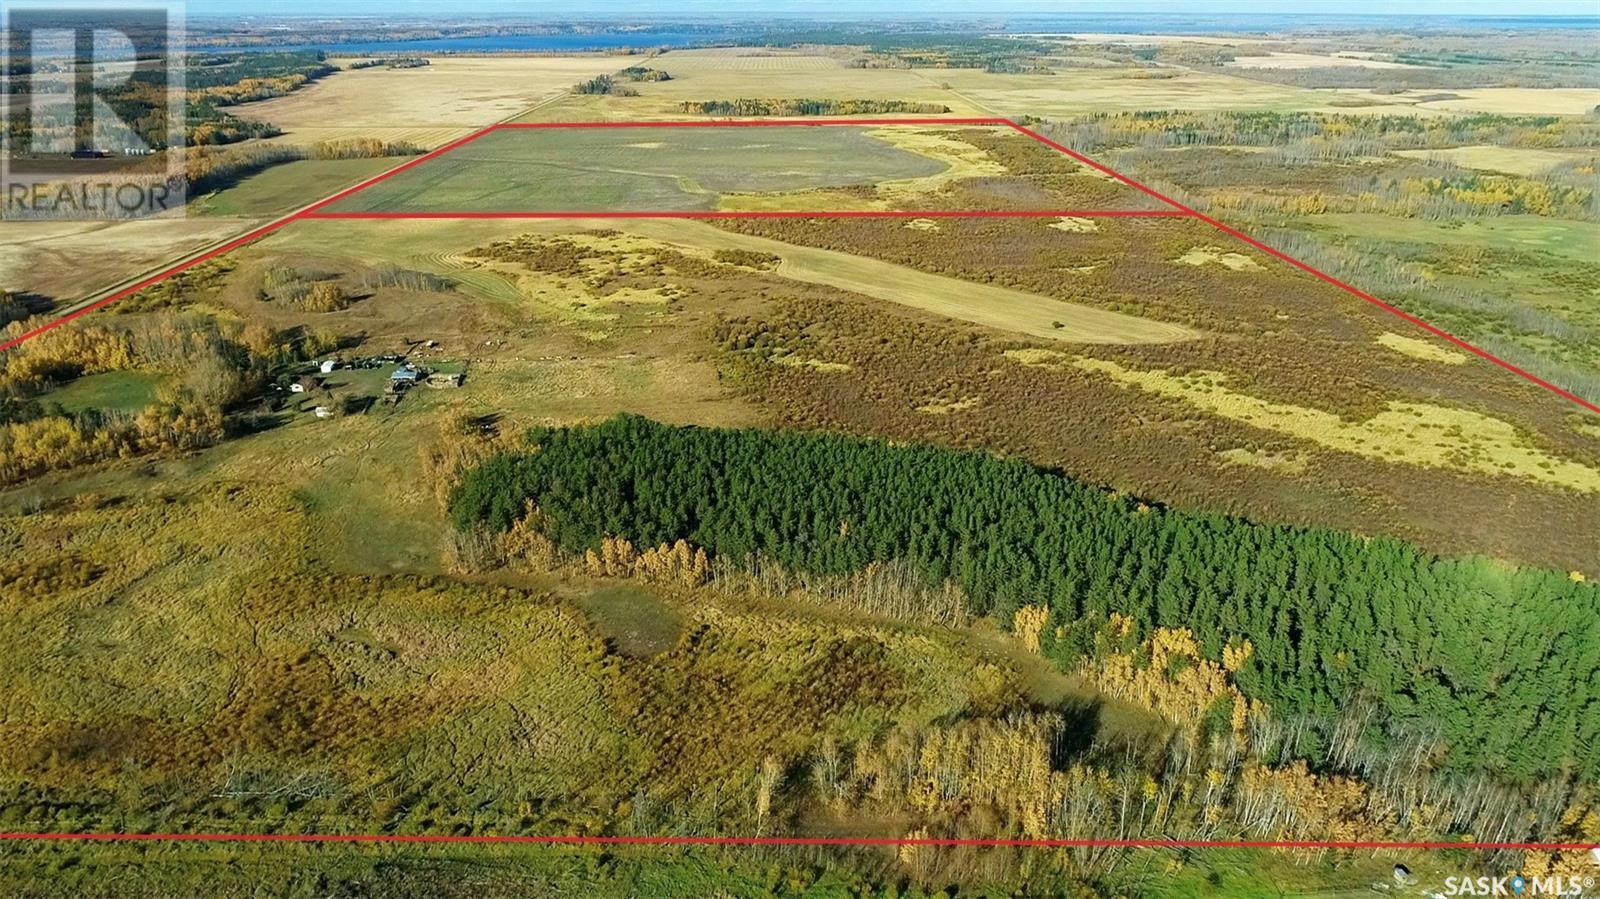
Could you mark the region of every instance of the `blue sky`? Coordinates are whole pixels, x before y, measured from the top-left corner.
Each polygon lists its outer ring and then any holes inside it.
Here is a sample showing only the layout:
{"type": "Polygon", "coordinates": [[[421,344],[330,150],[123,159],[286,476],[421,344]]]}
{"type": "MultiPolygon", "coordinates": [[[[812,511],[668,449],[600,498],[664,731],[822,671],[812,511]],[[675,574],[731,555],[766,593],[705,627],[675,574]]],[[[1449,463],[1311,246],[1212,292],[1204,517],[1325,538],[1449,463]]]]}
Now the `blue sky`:
{"type": "Polygon", "coordinates": [[[854,0],[787,0],[783,2],[732,2],[725,0],[568,0],[554,3],[523,0],[187,0],[189,15],[271,15],[432,16],[517,15],[530,18],[571,19],[721,16],[745,18],[792,17],[838,19],[892,18],[897,19],[962,16],[1001,16],[1100,13],[1145,13],[1191,15],[1234,13],[1400,15],[1492,15],[1497,16],[1600,15],[1600,4],[1593,0],[1547,0],[1511,5],[1501,0],[1243,0],[996,0],[987,3],[974,0],[854,0]]]}

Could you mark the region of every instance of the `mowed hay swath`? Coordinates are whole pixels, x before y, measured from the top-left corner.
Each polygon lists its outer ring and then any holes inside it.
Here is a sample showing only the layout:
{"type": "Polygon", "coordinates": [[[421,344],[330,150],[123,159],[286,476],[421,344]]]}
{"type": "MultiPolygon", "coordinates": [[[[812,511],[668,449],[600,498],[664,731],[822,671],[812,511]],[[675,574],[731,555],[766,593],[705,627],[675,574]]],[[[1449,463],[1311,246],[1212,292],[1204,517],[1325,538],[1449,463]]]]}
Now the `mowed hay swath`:
{"type": "Polygon", "coordinates": [[[772,254],[782,259],[775,272],[784,278],[828,286],[952,319],[982,325],[1004,332],[1073,343],[1134,344],[1179,342],[1200,337],[1199,331],[1180,325],[1061,301],[1033,293],[945,277],[867,257],[730,232],[703,223],[638,221],[627,223],[627,230],[664,241],[714,250],[742,250],[772,254]]]}

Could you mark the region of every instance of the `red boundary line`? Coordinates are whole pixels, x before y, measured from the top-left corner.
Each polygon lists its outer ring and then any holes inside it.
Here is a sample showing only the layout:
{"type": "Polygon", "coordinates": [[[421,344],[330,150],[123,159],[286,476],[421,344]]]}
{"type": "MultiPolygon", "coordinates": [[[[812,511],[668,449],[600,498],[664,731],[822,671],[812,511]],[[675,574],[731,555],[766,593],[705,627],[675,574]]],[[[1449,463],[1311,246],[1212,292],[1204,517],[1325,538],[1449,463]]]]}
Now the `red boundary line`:
{"type": "Polygon", "coordinates": [[[563,219],[738,219],[805,218],[1021,218],[1048,217],[1116,217],[1135,218],[1192,217],[1180,210],[989,210],[976,211],[956,210],[919,211],[909,210],[858,210],[819,212],[799,210],[746,210],[732,211],[698,210],[630,211],[597,210],[591,211],[503,212],[308,212],[301,218],[319,220],[438,220],[563,219]]]}
{"type": "Polygon", "coordinates": [[[989,126],[1017,127],[1013,121],[1000,117],[977,117],[961,118],[939,117],[873,118],[845,118],[812,117],[808,118],[777,118],[755,119],[711,118],[707,119],[646,121],[640,120],[589,122],[577,121],[565,122],[508,122],[490,126],[489,130],[642,128],[665,127],[763,127],[786,126],[852,126],[933,125],[989,126]]]}
{"type": "MultiPolygon", "coordinates": [[[[912,217],[1053,216],[1193,217],[1599,415],[1600,406],[1585,400],[1287,254],[1007,118],[829,119],[502,123],[486,127],[277,220],[0,345],[0,352],[301,220],[517,218],[912,217]],[[689,212],[423,213],[321,213],[323,208],[500,129],[533,129],[766,126],[891,125],[993,125],[1010,127],[1167,205],[1169,210],[1036,212],[983,211],[895,212],[795,212],[702,213],[689,212]]],[[[1004,839],[606,836],[193,833],[10,833],[0,833],[0,843],[29,841],[410,844],[654,845],[659,846],[923,846],[1001,848],[1259,848],[1263,849],[1592,851],[1600,848],[1598,843],[1526,843],[1518,842],[1215,840],[1153,839],[1004,839]]]]}
{"type": "Polygon", "coordinates": [[[319,833],[38,833],[0,833],[0,841],[16,841],[294,843],[393,844],[490,844],[695,846],[726,847],[761,846],[870,846],[893,847],[916,846],[995,848],[1116,848],[1412,850],[1470,850],[1589,851],[1600,848],[1600,843],[1526,843],[1510,842],[1239,840],[1168,839],[1028,839],[656,836],[530,835],[331,834],[319,833]]]}

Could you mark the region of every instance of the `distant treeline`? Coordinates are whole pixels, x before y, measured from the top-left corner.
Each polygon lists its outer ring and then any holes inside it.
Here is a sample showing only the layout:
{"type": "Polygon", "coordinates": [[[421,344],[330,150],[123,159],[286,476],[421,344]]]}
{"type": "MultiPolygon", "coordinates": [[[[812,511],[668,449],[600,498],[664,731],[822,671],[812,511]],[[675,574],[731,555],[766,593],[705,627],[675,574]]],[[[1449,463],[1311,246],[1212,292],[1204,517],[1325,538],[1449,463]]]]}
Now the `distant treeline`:
{"type": "Polygon", "coordinates": [[[466,475],[452,499],[452,518],[459,529],[508,530],[534,503],[536,524],[563,550],[582,553],[612,534],[646,547],[683,539],[730,560],[766,558],[795,571],[841,576],[890,559],[914,566],[930,583],[955,582],[976,612],[1009,622],[1024,605],[1048,605],[1051,620],[1041,629],[1043,649],[1069,669],[1080,665],[1098,628],[1115,612],[1130,617],[1141,634],[1163,627],[1190,628],[1213,661],[1234,641],[1249,640],[1256,652],[1237,674],[1239,686],[1286,716],[1334,717],[1349,702],[1373,702],[1378,710],[1371,739],[1421,730],[1432,734],[1451,769],[1480,769],[1523,781],[1563,772],[1600,773],[1600,588],[1558,571],[1519,569],[1477,558],[1432,558],[1402,542],[1329,530],[1263,525],[1224,516],[1153,508],[1032,466],[982,453],[890,444],[835,435],[664,426],[638,417],[619,417],[601,425],[531,432],[534,451],[497,456],[466,475]]]}
{"type": "Polygon", "coordinates": [[[942,114],[950,112],[950,107],[940,104],[895,100],[766,99],[738,99],[731,100],[686,101],[679,106],[685,113],[722,116],[804,116],[890,114],[942,114]]]}
{"type": "Polygon", "coordinates": [[[351,70],[358,70],[382,67],[394,69],[417,68],[430,66],[430,60],[420,57],[390,57],[366,60],[360,60],[347,64],[345,68],[351,70]]]}
{"type": "Polygon", "coordinates": [[[236,183],[243,178],[279,164],[308,159],[350,159],[416,155],[423,151],[415,145],[404,141],[387,142],[371,138],[353,138],[320,142],[309,147],[279,144],[257,144],[244,147],[202,147],[191,150],[185,157],[186,172],[191,196],[222,189],[236,183]]]}
{"type": "MultiPolygon", "coordinates": [[[[231,143],[247,139],[274,136],[282,132],[269,124],[235,117],[222,111],[222,108],[286,95],[337,71],[317,50],[292,52],[246,53],[190,58],[185,74],[188,97],[188,143],[192,146],[231,143]]],[[[148,92],[130,94],[125,101],[136,106],[152,102],[148,92]]],[[[160,115],[163,110],[151,109],[146,115],[160,115]]]]}
{"type": "Polygon", "coordinates": [[[1540,148],[1600,146],[1600,117],[1478,114],[1451,116],[1422,116],[1411,114],[1343,114],[1259,111],[1148,111],[1104,113],[1081,116],[1052,128],[1051,135],[1082,151],[1116,147],[1252,146],[1269,148],[1295,159],[1357,158],[1395,150],[1440,149],[1469,145],[1540,148]]]}
{"type": "Polygon", "coordinates": [[[859,46],[865,54],[849,64],[861,68],[943,68],[981,69],[997,72],[1049,71],[1038,61],[1041,57],[1063,52],[1063,44],[1018,37],[998,37],[956,32],[886,34],[881,31],[861,31],[847,28],[831,29],[804,29],[761,36],[755,43],[777,46],[859,46]]]}
{"type": "MultiPolygon", "coordinates": [[[[187,98],[186,144],[193,146],[225,144],[282,133],[268,123],[240,119],[223,111],[224,107],[281,96],[338,70],[315,51],[194,55],[187,58],[183,74],[187,98]]],[[[132,72],[125,84],[103,91],[99,96],[116,114],[118,121],[129,123],[144,142],[158,149],[165,147],[168,127],[167,73],[159,67],[132,72]]],[[[69,137],[72,123],[65,119],[34,122],[31,111],[25,107],[5,122],[11,134],[20,135],[31,129],[36,140],[42,136],[69,137]]],[[[121,147],[116,132],[106,132],[96,137],[107,146],[121,147]]]]}
{"type": "Polygon", "coordinates": [[[1543,59],[1512,55],[1463,54],[1447,51],[1433,52],[1412,52],[1399,54],[1393,59],[1410,67],[1374,67],[1333,64],[1304,67],[1231,67],[1213,69],[1218,73],[1265,82],[1311,88],[1367,89],[1390,94],[1420,90],[1443,90],[1505,87],[1570,88],[1600,88],[1600,76],[1591,50],[1586,60],[1573,54],[1561,59],[1557,53],[1543,59]]]}

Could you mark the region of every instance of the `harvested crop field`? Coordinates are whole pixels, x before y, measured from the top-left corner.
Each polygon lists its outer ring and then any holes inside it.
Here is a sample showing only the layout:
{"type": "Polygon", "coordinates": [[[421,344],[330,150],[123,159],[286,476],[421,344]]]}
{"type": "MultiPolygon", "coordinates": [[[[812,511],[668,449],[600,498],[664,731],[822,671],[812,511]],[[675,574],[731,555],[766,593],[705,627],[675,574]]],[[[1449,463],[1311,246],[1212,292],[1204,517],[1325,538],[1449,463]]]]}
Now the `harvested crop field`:
{"type": "Polygon", "coordinates": [[[861,128],[829,127],[825,128],[701,129],[668,128],[509,130],[492,133],[334,206],[335,211],[452,211],[683,210],[712,208],[724,192],[765,192],[868,185],[879,180],[932,175],[945,168],[940,163],[868,136],[861,128]]]}
{"type": "Polygon", "coordinates": [[[902,128],[832,127],[587,128],[498,130],[334,205],[332,212],[672,211],[716,208],[726,196],[738,195],[737,208],[750,208],[761,195],[785,195],[784,207],[830,211],[849,199],[832,192],[811,196],[812,191],[871,191],[881,184],[896,197],[942,189],[953,179],[1005,173],[999,162],[958,139],[902,128]]]}
{"type": "Polygon", "coordinates": [[[1456,98],[1419,102],[1417,109],[1440,110],[1453,112],[1516,115],[1585,115],[1600,105],[1600,89],[1582,88],[1491,87],[1462,89],[1450,91],[1456,98]]]}
{"type": "Polygon", "coordinates": [[[326,140],[360,138],[409,141],[430,148],[516,114],[546,100],[564,95],[573,84],[624,67],[626,61],[606,54],[532,57],[434,57],[426,67],[399,69],[381,67],[341,72],[286,96],[236,108],[239,116],[272,123],[286,132],[275,140],[299,144],[326,140]]]}
{"type": "Polygon", "coordinates": [[[1600,156],[1600,151],[1590,148],[1544,149],[1521,147],[1500,147],[1489,145],[1473,145],[1453,148],[1404,150],[1392,151],[1397,156],[1420,159],[1437,159],[1466,168],[1519,175],[1533,175],[1562,164],[1592,160],[1600,156]]]}
{"type": "Polygon", "coordinates": [[[900,68],[866,69],[848,67],[849,51],[813,52],[752,47],[673,50],[652,58],[649,67],[667,72],[672,80],[627,85],[639,96],[623,97],[603,95],[572,96],[523,120],[682,119],[681,103],[744,97],[898,101],[946,106],[954,116],[974,116],[994,114],[943,83],[943,73],[900,68]]]}
{"type": "Polygon", "coordinates": [[[1298,69],[1319,68],[1419,69],[1426,67],[1411,64],[1395,62],[1359,56],[1274,51],[1258,56],[1238,56],[1226,63],[1227,67],[1246,68],[1298,69]]]}
{"type": "Polygon", "coordinates": [[[153,219],[119,222],[0,222],[0,288],[16,294],[41,296],[60,303],[83,299],[176,257],[187,254],[251,228],[259,220],[217,217],[200,219],[153,219]]]}

